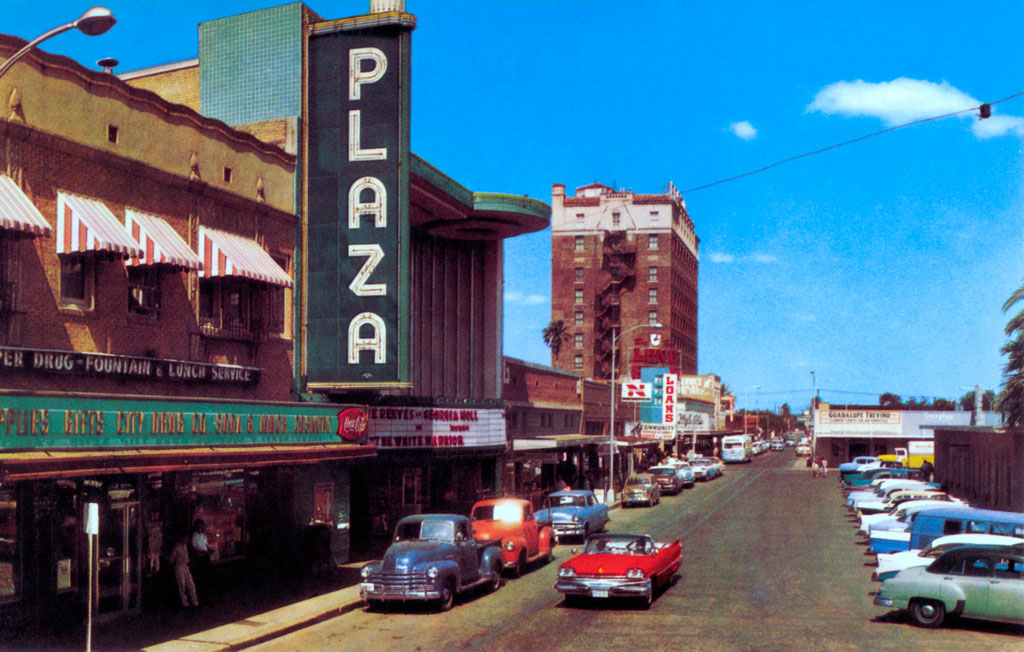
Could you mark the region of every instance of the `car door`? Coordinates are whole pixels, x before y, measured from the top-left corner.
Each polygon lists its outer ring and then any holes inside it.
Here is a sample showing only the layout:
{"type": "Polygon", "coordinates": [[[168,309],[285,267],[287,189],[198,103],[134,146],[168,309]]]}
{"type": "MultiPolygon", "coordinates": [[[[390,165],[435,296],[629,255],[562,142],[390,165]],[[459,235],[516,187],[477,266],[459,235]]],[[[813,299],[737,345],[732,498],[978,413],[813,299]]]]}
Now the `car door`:
{"type": "Polygon", "coordinates": [[[1018,622],[1024,622],[1024,556],[1004,556],[995,558],[994,573],[990,581],[987,611],[989,617],[1002,620],[1012,620],[1018,622]]]}
{"type": "Polygon", "coordinates": [[[539,552],[538,539],[538,527],[529,504],[527,502],[523,507],[522,521],[528,556],[532,558],[536,556],[539,552]]]}
{"type": "Polygon", "coordinates": [[[474,582],[479,576],[479,546],[470,535],[468,521],[458,521],[455,527],[455,543],[457,551],[457,561],[459,566],[463,584],[474,582]]]}
{"type": "Polygon", "coordinates": [[[992,574],[992,559],[984,553],[963,556],[947,573],[942,575],[941,596],[947,604],[953,604],[962,599],[964,604],[962,614],[967,617],[986,614],[988,606],[988,595],[992,574]]]}

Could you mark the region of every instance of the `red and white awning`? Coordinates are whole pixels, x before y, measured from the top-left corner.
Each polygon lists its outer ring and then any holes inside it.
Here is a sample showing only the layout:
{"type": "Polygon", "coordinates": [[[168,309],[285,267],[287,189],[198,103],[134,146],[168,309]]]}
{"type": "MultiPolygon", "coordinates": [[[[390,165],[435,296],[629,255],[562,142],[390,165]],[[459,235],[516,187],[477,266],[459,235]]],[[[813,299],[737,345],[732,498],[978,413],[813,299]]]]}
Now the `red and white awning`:
{"type": "Polygon", "coordinates": [[[200,226],[199,231],[200,254],[202,261],[201,278],[226,277],[242,277],[285,287],[292,287],[293,283],[291,278],[256,241],[237,235],[200,226]]]}
{"type": "Polygon", "coordinates": [[[93,251],[107,251],[127,257],[138,257],[143,253],[138,243],[133,240],[122,224],[101,201],[58,191],[57,214],[57,254],[79,253],[93,251]]]}
{"type": "Polygon", "coordinates": [[[34,235],[50,236],[52,231],[48,222],[15,182],[8,175],[0,175],[0,229],[21,231],[34,235]]]}
{"type": "Polygon", "coordinates": [[[187,244],[167,221],[158,216],[127,208],[125,214],[125,227],[133,239],[141,246],[142,256],[130,257],[125,263],[129,266],[157,265],[163,264],[192,269],[200,269],[202,265],[200,258],[187,244]]]}

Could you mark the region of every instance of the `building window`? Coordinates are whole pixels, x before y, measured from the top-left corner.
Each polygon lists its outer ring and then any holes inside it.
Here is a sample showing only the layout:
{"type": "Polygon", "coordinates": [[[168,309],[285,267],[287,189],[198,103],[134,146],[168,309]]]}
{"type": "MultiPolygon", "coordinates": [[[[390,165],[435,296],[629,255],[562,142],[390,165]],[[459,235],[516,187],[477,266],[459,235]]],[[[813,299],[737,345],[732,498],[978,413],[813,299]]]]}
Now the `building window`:
{"type": "Polygon", "coordinates": [[[574,369],[583,369],[583,356],[578,354],[574,356],[574,369]]]}
{"type": "Polygon", "coordinates": [[[583,295],[583,289],[578,289],[574,291],[574,302],[578,304],[582,304],[584,300],[583,295]]]}
{"type": "Polygon", "coordinates": [[[196,472],[192,475],[190,490],[193,507],[192,522],[200,518],[204,523],[209,547],[210,559],[214,563],[241,558],[243,554],[244,537],[243,527],[245,519],[245,472],[240,470],[196,472]]]}
{"type": "Polygon", "coordinates": [[[656,304],[658,301],[657,293],[657,289],[651,288],[653,289],[649,289],[648,295],[648,302],[651,304],[656,304]]]}
{"type": "Polygon", "coordinates": [[[232,168],[228,167],[223,167],[223,181],[226,183],[231,183],[233,174],[232,168]]]}
{"type": "Polygon", "coordinates": [[[582,333],[578,333],[574,335],[574,344],[575,348],[582,348],[584,343],[584,337],[582,333]]]}
{"type": "Polygon", "coordinates": [[[584,251],[584,236],[575,236],[575,251],[584,251]]]}
{"type": "Polygon", "coordinates": [[[582,311],[576,311],[574,315],[574,326],[582,326],[583,324],[584,315],[582,311]]]}
{"type": "Polygon", "coordinates": [[[261,294],[259,285],[250,281],[230,277],[201,280],[200,285],[200,321],[203,334],[231,339],[253,340],[259,338],[264,326],[263,316],[254,308],[260,305],[261,294]]]}
{"type": "Polygon", "coordinates": [[[655,250],[658,249],[658,234],[649,234],[649,249],[655,250]]]}
{"type": "Polygon", "coordinates": [[[88,309],[92,309],[93,289],[93,258],[85,256],[61,256],[60,296],[62,305],[88,309]]]}
{"type": "Polygon", "coordinates": [[[108,124],[107,127],[107,138],[108,142],[116,144],[118,141],[119,131],[118,127],[114,125],[108,124]]]}
{"type": "Polygon", "coordinates": [[[650,226],[659,226],[659,211],[650,211],[650,226]]]}
{"type": "Polygon", "coordinates": [[[576,213],[575,216],[577,220],[581,220],[584,219],[585,215],[584,213],[576,213]]]}
{"type": "Polygon", "coordinates": [[[18,599],[21,593],[21,579],[19,553],[18,536],[21,531],[18,520],[18,508],[17,493],[14,487],[0,489],[0,531],[3,537],[3,544],[0,548],[0,602],[12,601],[18,599]]]}
{"type": "Polygon", "coordinates": [[[657,311],[649,311],[648,316],[648,324],[652,326],[658,324],[657,311]]]}
{"type": "Polygon", "coordinates": [[[612,224],[613,228],[621,226],[621,217],[620,213],[616,211],[612,213],[612,224]]]}
{"type": "Polygon", "coordinates": [[[649,269],[649,279],[648,277],[649,282],[653,283],[658,281],[658,268],[652,265],[649,269]]]}
{"type": "Polygon", "coordinates": [[[155,318],[159,316],[161,299],[160,284],[160,273],[158,269],[146,266],[140,267],[134,266],[127,268],[129,296],[129,312],[155,318]]]}
{"type": "Polygon", "coordinates": [[[582,283],[584,280],[584,272],[583,268],[575,268],[575,283],[582,283]]]}

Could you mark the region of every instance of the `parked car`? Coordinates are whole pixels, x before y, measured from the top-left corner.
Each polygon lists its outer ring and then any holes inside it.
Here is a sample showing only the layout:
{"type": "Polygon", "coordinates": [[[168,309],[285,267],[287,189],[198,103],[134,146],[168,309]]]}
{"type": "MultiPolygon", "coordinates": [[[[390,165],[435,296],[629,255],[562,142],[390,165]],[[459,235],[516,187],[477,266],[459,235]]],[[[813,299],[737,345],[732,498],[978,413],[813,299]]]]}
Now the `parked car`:
{"type": "Polygon", "coordinates": [[[653,506],[660,502],[661,490],[655,476],[649,473],[635,474],[628,477],[622,491],[621,503],[624,508],[630,506],[641,504],[653,506]]]}
{"type": "Polygon", "coordinates": [[[873,468],[879,466],[879,461],[877,457],[869,456],[859,456],[850,461],[842,463],[837,467],[840,475],[840,479],[844,478],[848,475],[855,473],[860,473],[869,468],[873,468]]]}
{"type": "Polygon", "coordinates": [[[784,450],[784,440],[776,438],[771,440],[770,445],[770,450],[774,452],[776,451],[780,451],[784,450]]]}
{"type": "Polygon", "coordinates": [[[591,536],[587,540],[583,552],[560,565],[555,589],[565,595],[566,602],[570,603],[580,598],[637,597],[649,608],[658,589],[672,582],[681,566],[682,560],[681,544],[678,539],[671,543],[657,543],[648,535],[614,533],[591,536]]]}
{"type": "Polygon", "coordinates": [[[467,516],[448,514],[409,515],[396,524],[393,541],[386,551],[383,560],[367,563],[361,570],[360,596],[371,610],[386,601],[435,601],[442,612],[452,608],[456,594],[484,584],[491,590],[497,590],[501,584],[502,557],[498,541],[479,543],[471,536],[471,525],[467,516]]]}
{"type": "Polygon", "coordinates": [[[926,567],[913,567],[901,571],[891,578],[884,581],[874,597],[874,605],[907,610],[913,622],[922,627],[940,627],[948,614],[963,617],[1024,624],[1024,547],[1014,546],[1005,548],[960,547],[947,551],[926,567]]]}
{"type": "Polygon", "coordinates": [[[577,536],[585,538],[591,534],[603,531],[609,521],[608,506],[598,502],[593,492],[588,490],[566,490],[551,493],[549,497],[550,506],[535,513],[535,519],[539,521],[550,521],[555,534],[559,538],[567,536],[577,536]]]}
{"type": "Polygon", "coordinates": [[[690,464],[684,461],[675,460],[668,463],[670,465],[675,467],[682,478],[684,487],[693,487],[695,482],[694,471],[690,464]]]}
{"type": "Polygon", "coordinates": [[[907,549],[923,548],[940,536],[963,533],[985,533],[1024,538],[1024,513],[994,510],[985,510],[959,506],[949,506],[920,513],[916,516],[910,529],[910,540],[907,549]]]}
{"type": "Polygon", "coordinates": [[[911,535],[910,531],[918,514],[951,506],[950,501],[936,501],[923,500],[910,502],[900,506],[892,518],[869,524],[867,536],[871,540],[868,549],[869,553],[878,554],[905,551],[911,549],[910,541],[911,535]]]}
{"type": "Polygon", "coordinates": [[[696,458],[690,463],[694,470],[696,480],[710,480],[720,475],[719,469],[712,459],[704,457],[700,458],[696,458]]]}
{"type": "Polygon", "coordinates": [[[942,554],[951,549],[964,546],[981,547],[1002,547],[1020,544],[1024,544],[1024,539],[1019,538],[985,534],[961,534],[940,537],[921,550],[911,550],[877,555],[878,566],[872,574],[872,579],[876,581],[883,581],[895,576],[898,572],[907,568],[929,565],[942,554]]]}
{"type": "Polygon", "coordinates": [[[669,494],[676,494],[682,491],[685,485],[681,467],[673,465],[656,465],[647,470],[654,477],[661,489],[662,493],[669,494]]]}
{"type": "Polygon", "coordinates": [[[795,451],[795,456],[799,457],[811,454],[811,448],[809,444],[801,443],[796,446],[795,451]]]}
{"type": "Polygon", "coordinates": [[[535,517],[531,503],[526,500],[515,498],[502,498],[481,501],[475,504],[471,510],[472,532],[475,539],[480,542],[500,540],[503,558],[503,567],[514,577],[519,577],[526,566],[540,560],[550,560],[555,542],[554,532],[549,521],[538,521],[535,517]]]}

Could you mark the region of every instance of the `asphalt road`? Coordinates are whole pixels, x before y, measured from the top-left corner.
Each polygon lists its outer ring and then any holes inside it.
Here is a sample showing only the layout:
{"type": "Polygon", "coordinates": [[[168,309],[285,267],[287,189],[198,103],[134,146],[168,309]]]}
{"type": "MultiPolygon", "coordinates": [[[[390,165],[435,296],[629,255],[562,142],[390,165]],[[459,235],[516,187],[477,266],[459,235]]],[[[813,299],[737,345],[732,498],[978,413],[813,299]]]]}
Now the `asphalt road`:
{"type": "Polygon", "coordinates": [[[785,650],[946,651],[1024,651],[1024,627],[969,621],[954,622],[941,630],[916,629],[900,612],[874,607],[868,593],[878,588],[871,580],[871,560],[843,506],[835,476],[815,480],[788,447],[784,452],[766,453],[747,465],[727,465],[725,476],[664,499],[657,507],[614,510],[609,530],[652,534],[659,541],[681,538],[684,552],[683,568],[677,583],[658,595],[649,611],[632,602],[600,602],[569,608],[553,588],[558,564],[571,556],[572,542],[558,546],[555,561],[507,582],[496,593],[465,593],[449,613],[435,613],[428,608],[409,607],[380,613],[353,612],[260,645],[253,650],[586,650],[590,651],[643,650],[785,650]]]}

